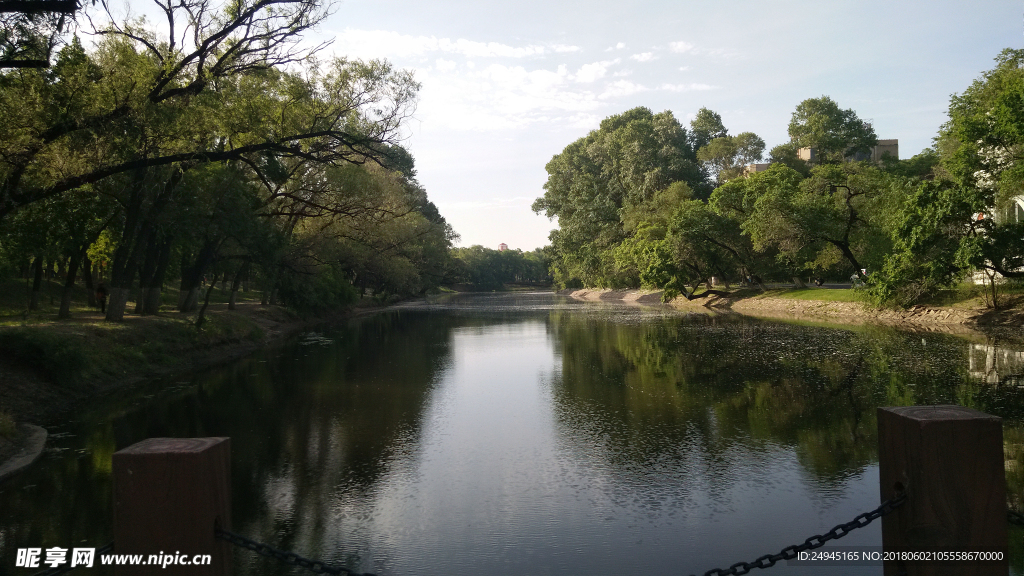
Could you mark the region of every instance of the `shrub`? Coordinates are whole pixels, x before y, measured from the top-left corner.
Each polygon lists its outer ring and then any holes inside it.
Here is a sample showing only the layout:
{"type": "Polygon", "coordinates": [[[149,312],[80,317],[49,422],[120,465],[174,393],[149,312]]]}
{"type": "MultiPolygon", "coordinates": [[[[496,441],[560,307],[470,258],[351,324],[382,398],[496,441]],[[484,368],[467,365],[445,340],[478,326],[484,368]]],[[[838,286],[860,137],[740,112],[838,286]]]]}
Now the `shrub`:
{"type": "Polygon", "coordinates": [[[76,382],[82,375],[87,363],[87,355],[82,342],[76,337],[36,330],[28,329],[10,329],[0,330],[0,351],[3,355],[24,365],[38,370],[47,376],[54,382],[59,384],[76,382]]]}

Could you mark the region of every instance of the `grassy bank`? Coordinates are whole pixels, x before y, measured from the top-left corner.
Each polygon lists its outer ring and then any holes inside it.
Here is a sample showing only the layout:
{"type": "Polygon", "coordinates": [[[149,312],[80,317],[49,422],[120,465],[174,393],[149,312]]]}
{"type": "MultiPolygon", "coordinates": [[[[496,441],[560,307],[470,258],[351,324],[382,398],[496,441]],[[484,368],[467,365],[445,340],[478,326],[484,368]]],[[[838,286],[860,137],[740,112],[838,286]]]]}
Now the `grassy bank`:
{"type": "MultiPolygon", "coordinates": [[[[239,293],[237,310],[227,311],[228,291],[215,288],[202,330],[195,327],[196,313],[179,313],[173,307],[178,297],[177,290],[166,290],[162,296],[163,304],[160,314],[144,316],[128,313],[121,323],[106,322],[99,310],[87,307],[85,288],[77,287],[69,320],[56,320],[62,288],[55,282],[48,283],[40,294],[38,311],[27,311],[28,293],[24,282],[0,283],[0,438],[20,420],[45,424],[76,404],[111,389],[147,378],[194,370],[248,353],[276,336],[288,333],[304,324],[303,319],[281,306],[260,306],[255,292],[239,293]]],[[[134,310],[134,304],[129,302],[128,311],[134,310]]]]}

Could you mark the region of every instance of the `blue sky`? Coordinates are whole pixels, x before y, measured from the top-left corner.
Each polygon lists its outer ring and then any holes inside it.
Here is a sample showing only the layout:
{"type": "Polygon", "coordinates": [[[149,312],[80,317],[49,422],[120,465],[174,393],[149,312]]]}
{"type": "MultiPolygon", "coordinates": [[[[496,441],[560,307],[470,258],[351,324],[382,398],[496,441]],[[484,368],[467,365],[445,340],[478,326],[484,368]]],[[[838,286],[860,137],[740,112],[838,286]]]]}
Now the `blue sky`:
{"type": "Polygon", "coordinates": [[[405,143],[417,160],[419,179],[443,214],[462,236],[462,245],[481,244],[495,249],[501,241],[525,251],[544,245],[555,223],[532,213],[528,206],[543,193],[546,163],[572,141],[595,129],[602,118],[638,106],[671,111],[686,125],[702,105],[720,113],[730,133],[753,131],[766,140],[769,148],[789,140],[785,129],[798,102],[825,94],[872,122],[880,138],[899,138],[902,159],[925,149],[944,120],[950,94],[962,91],[987,68],[1003,47],[1022,48],[1024,7],[1019,1],[855,1],[585,2],[521,1],[514,2],[378,0],[374,2],[345,0],[320,29],[321,35],[337,37],[330,51],[359,58],[386,58],[398,66],[413,69],[422,85],[419,104],[405,143]]]}

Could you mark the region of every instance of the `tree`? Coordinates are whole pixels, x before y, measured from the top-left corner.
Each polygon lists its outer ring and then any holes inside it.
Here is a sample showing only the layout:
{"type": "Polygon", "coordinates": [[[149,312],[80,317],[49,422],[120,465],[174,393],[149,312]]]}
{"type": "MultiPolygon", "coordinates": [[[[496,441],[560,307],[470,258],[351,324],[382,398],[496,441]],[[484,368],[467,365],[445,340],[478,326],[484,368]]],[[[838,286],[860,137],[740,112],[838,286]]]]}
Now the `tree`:
{"type": "Polygon", "coordinates": [[[590,286],[619,286],[635,284],[639,280],[635,276],[619,274],[613,253],[616,246],[631,233],[624,225],[626,215],[641,210],[659,193],[680,182],[693,191],[710,191],[705,175],[697,160],[686,130],[669,111],[654,114],[646,108],[637,108],[602,120],[599,129],[572,143],[546,165],[548,176],[544,195],[533,203],[533,210],[558,219],[559,229],[551,235],[554,258],[552,266],[556,281],[563,286],[578,283],[590,286]]]}
{"type": "Polygon", "coordinates": [[[779,164],[787,166],[805,177],[809,175],[811,166],[804,160],[799,157],[798,152],[798,146],[792,142],[776,145],[770,151],[768,160],[770,164],[779,164]]]}
{"type": "Polygon", "coordinates": [[[1020,222],[1016,203],[1024,188],[1024,50],[1006,49],[996,59],[996,68],[985,72],[962,93],[951,96],[948,121],[940,130],[934,153],[926,150],[916,163],[930,168],[936,180],[921,182],[901,213],[893,236],[895,248],[878,280],[875,295],[880,302],[906,306],[939,289],[951,286],[975,271],[985,272],[991,292],[989,305],[998,306],[996,277],[1024,278],[1024,222],[1020,222]]]}
{"type": "Polygon", "coordinates": [[[985,199],[976,190],[946,181],[926,181],[918,184],[902,208],[894,213],[896,221],[892,228],[893,251],[886,257],[883,268],[874,276],[871,288],[874,297],[880,304],[908,306],[937,290],[958,283],[983,260],[984,246],[987,242],[985,230],[991,223],[986,219],[978,220],[977,215],[985,209],[985,199]]]}
{"type": "Polygon", "coordinates": [[[791,139],[797,148],[815,148],[819,163],[837,163],[857,153],[869,153],[877,143],[877,138],[871,125],[859,119],[852,109],[843,110],[828,96],[804,100],[799,104],[793,114],[788,130],[791,139]]]}
{"type": "Polygon", "coordinates": [[[702,107],[691,122],[691,145],[695,151],[707,146],[714,139],[728,136],[728,132],[723,123],[720,115],[704,107],[702,107]]]}
{"type": "Polygon", "coordinates": [[[0,14],[0,68],[44,68],[48,66],[52,50],[59,44],[61,35],[75,19],[75,13],[78,7],[78,2],[65,0],[49,0],[45,2],[7,2],[0,14]]]}
{"type": "Polygon", "coordinates": [[[713,139],[708,144],[697,151],[697,156],[699,160],[707,165],[709,172],[715,176],[720,184],[732,178],[741,176],[746,165],[757,162],[762,159],[765,147],[765,142],[753,132],[745,132],[734,136],[726,136],[713,139]]]}
{"type": "Polygon", "coordinates": [[[396,72],[385,62],[358,63],[335,59],[327,69],[312,67],[303,78],[293,74],[277,91],[264,84],[265,97],[278,100],[278,110],[239,105],[233,118],[215,114],[224,107],[223,97],[272,77],[276,67],[301,61],[312,52],[300,45],[302,33],[320,21],[327,12],[312,0],[244,0],[216,9],[205,0],[193,0],[162,5],[169,24],[168,38],[158,40],[139,24],[112,22],[96,33],[107,36],[93,61],[80,48],[67,52],[64,65],[55,77],[39,71],[22,71],[0,75],[0,112],[12,121],[0,136],[0,219],[23,206],[111,176],[155,166],[239,160],[258,166],[260,156],[299,157],[325,162],[379,161],[386,145],[398,137],[401,122],[409,115],[418,86],[406,72],[396,72]],[[261,112],[284,112],[267,118],[261,112]]]}
{"type": "Polygon", "coordinates": [[[858,164],[818,166],[812,170],[810,179],[803,179],[797,171],[775,164],[768,171],[752,175],[744,184],[747,196],[741,205],[748,211],[742,227],[752,240],[756,249],[774,248],[800,268],[822,271],[831,269],[844,259],[857,275],[864,268],[878,269],[890,247],[888,215],[901,208],[900,203],[906,191],[901,182],[870,166],[858,164]]]}

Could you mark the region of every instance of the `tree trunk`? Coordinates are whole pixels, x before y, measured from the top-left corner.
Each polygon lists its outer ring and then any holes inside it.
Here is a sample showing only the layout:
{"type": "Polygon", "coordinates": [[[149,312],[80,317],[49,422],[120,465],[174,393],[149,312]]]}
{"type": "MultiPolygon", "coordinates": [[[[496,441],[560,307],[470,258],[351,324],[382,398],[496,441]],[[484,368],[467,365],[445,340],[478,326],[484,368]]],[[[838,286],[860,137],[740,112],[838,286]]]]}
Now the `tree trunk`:
{"type": "Polygon", "coordinates": [[[139,261],[143,248],[148,246],[151,238],[156,232],[153,218],[159,214],[170,199],[173,190],[185,174],[179,166],[168,176],[154,196],[151,192],[152,187],[147,185],[147,169],[137,170],[132,176],[130,197],[125,209],[125,223],[121,240],[115,253],[111,275],[110,305],[105,318],[109,321],[123,321],[124,307],[136,272],[140,270],[139,261]],[[147,198],[152,200],[147,207],[147,198]]]}
{"type": "MultiPolygon", "coordinates": [[[[228,306],[228,310],[235,310],[236,306],[236,296],[240,286],[243,277],[247,272],[249,265],[246,261],[237,271],[232,282],[228,306]]],[[[227,276],[225,272],[225,280],[227,276]]]]}
{"type": "Polygon", "coordinates": [[[96,308],[98,305],[95,294],[94,287],[92,270],[93,264],[86,252],[82,256],[82,264],[83,270],[82,274],[87,292],[87,303],[90,308],[96,308]]]}
{"type": "MultiPolygon", "coordinates": [[[[216,274],[214,277],[207,290],[203,305],[200,309],[195,324],[197,329],[201,329],[205,321],[205,311],[207,310],[209,303],[211,294],[217,281],[216,274]]],[[[225,277],[226,279],[226,272],[225,277]]]]}
{"type": "Polygon", "coordinates": [[[39,295],[43,278],[43,267],[42,258],[37,256],[34,260],[32,265],[33,269],[33,282],[29,305],[28,309],[31,311],[38,310],[39,300],[39,295]]]}
{"type": "Polygon", "coordinates": [[[151,285],[155,272],[159,249],[155,234],[151,234],[146,245],[143,261],[139,273],[139,288],[136,299],[135,308],[135,313],[141,315],[145,313],[145,296],[148,289],[151,285]]]}
{"type": "Polygon", "coordinates": [[[125,307],[136,272],[139,267],[137,263],[142,246],[145,246],[152,232],[151,227],[143,225],[143,203],[145,170],[133,175],[132,190],[125,211],[125,223],[120,242],[115,252],[110,278],[109,297],[105,320],[115,322],[123,321],[125,307]]]}
{"type": "Polygon", "coordinates": [[[65,319],[70,317],[70,305],[74,288],[75,280],[80,262],[81,258],[81,254],[77,252],[71,256],[67,271],[66,279],[61,301],[60,308],[58,314],[58,319],[65,319]]]}
{"type": "Polygon", "coordinates": [[[165,237],[161,243],[156,269],[150,285],[146,291],[144,311],[145,314],[158,314],[161,301],[161,293],[169,263],[173,241],[173,237],[165,237]]]}
{"type": "Polygon", "coordinates": [[[795,276],[792,278],[796,288],[806,288],[806,284],[802,281],[802,279],[797,276],[795,276]]]}
{"type": "Polygon", "coordinates": [[[219,242],[208,240],[198,253],[193,264],[182,271],[181,288],[182,293],[179,299],[179,312],[195,312],[198,298],[198,291],[202,281],[204,273],[208,266],[214,262],[219,242]]]}
{"type": "Polygon", "coordinates": [[[122,322],[128,297],[130,293],[130,288],[122,288],[113,286],[109,289],[108,302],[106,312],[105,320],[115,322],[122,322]]]}

